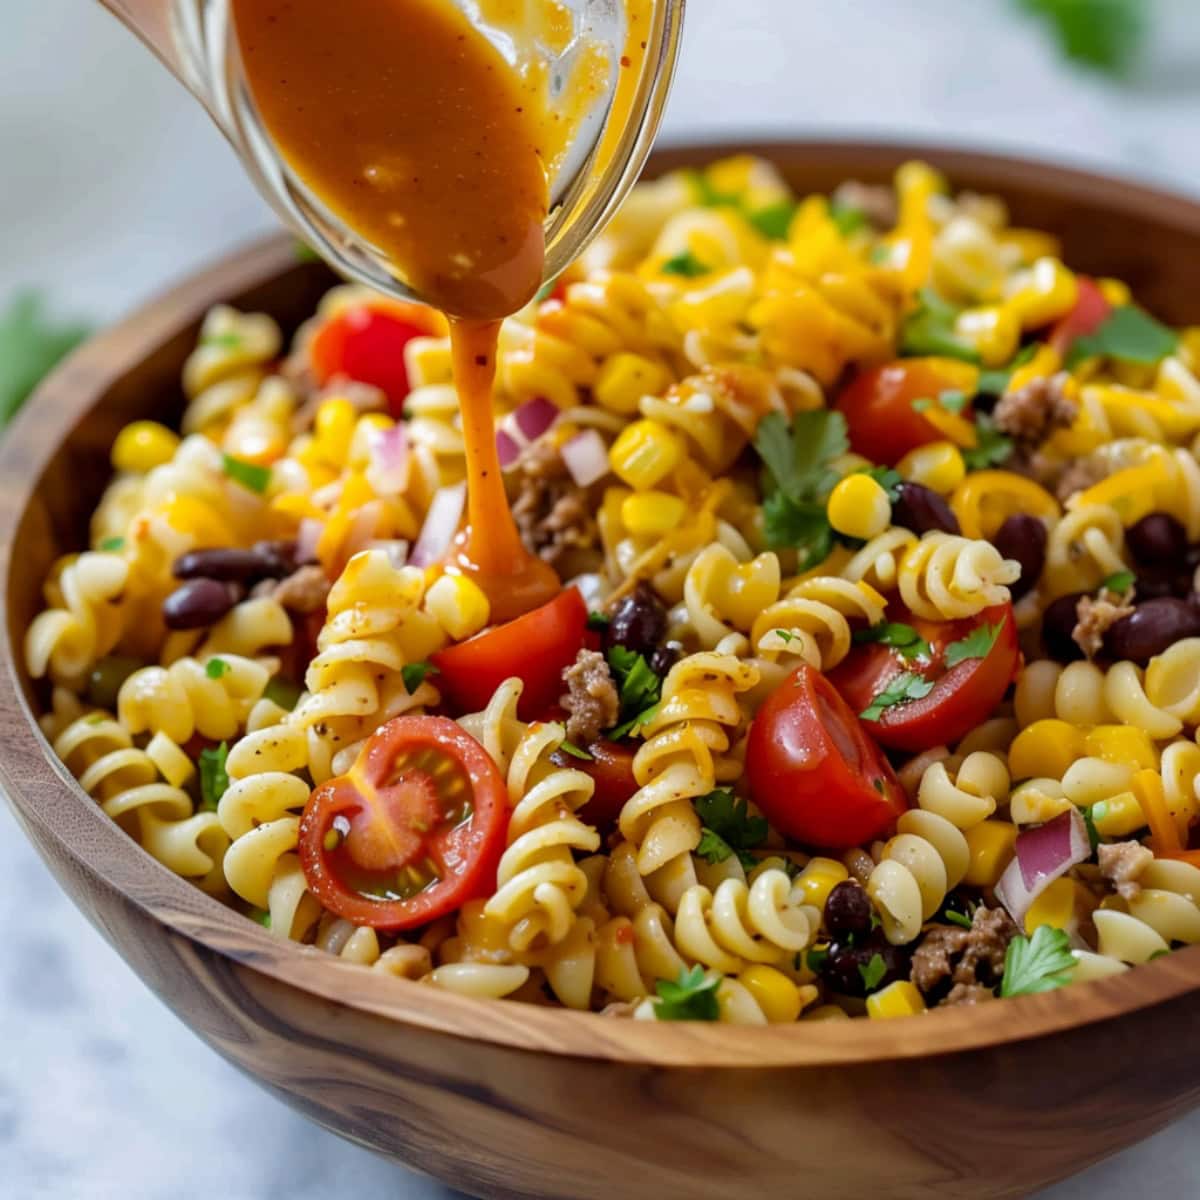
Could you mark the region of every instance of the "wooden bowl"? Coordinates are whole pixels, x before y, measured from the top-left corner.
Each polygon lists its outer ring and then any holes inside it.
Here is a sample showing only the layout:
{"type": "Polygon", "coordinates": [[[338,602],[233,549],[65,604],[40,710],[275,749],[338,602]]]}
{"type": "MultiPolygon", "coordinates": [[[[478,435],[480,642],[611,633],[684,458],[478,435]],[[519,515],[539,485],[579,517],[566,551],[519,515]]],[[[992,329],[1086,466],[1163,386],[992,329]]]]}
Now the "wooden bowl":
{"type": "MultiPolygon", "coordinates": [[[[272,313],[289,330],[309,314],[331,278],[320,265],[296,263],[288,239],[277,238],[244,251],[188,281],[83,348],[52,376],[13,426],[0,449],[0,568],[8,616],[0,651],[0,780],[24,828],[66,891],[152,989],[209,1044],[288,1103],[347,1137],[481,1197],[726,1198],[732,1194],[828,1197],[1010,1197],[1055,1181],[1156,1131],[1200,1101],[1200,946],[1112,979],[1040,996],[892,1022],[846,1022],[754,1029],[702,1024],[649,1024],[457,996],[376,974],[277,939],[165,870],[102,814],[54,757],[34,722],[38,699],[20,661],[23,631],[40,606],[40,583],[55,555],[79,546],[108,471],[107,452],[119,427],[136,416],[179,417],[178,373],[205,311],[217,300],[272,313]]],[[[748,148],[775,159],[799,191],[826,190],[848,176],[878,182],[914,154],[941,165],[957,185],[1005,195],[1019,222],[1059,233],[1073,266],[1126,278],[1144,303],[1173,322],[1200,321],[1200,205],[1123,182],[1030,162],[925,147],[790,143],[748,148]]],[[[664,150],[653,163],[658,171],[742,149],[712,146],[664,150]]]]}

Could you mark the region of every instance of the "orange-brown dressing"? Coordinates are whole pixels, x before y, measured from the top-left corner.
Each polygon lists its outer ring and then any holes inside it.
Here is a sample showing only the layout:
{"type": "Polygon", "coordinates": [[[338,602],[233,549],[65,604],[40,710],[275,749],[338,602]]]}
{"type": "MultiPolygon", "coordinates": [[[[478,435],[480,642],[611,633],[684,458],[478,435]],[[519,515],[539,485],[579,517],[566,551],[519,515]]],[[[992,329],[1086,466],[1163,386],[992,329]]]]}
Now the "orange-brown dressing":
{"type": "Polygon", "coordinates": [[[560,586],[552,570],[523,547],[512,519],[496,452],[492,399],[499,319],[527,304],[542,280],[547,192],[546,170],[537,138],[544,118],[541,86],[515,72],[485,37],[446,0],[232,0],[240,50],[255,105],[285,161],[336,216],[387,256],[404,282],[453,317],[451,334],[467,461],[469,527],[459,535],[445,567],[475,577],[491,601],[493,620],[504,621],[550,599],[560,586]]]}

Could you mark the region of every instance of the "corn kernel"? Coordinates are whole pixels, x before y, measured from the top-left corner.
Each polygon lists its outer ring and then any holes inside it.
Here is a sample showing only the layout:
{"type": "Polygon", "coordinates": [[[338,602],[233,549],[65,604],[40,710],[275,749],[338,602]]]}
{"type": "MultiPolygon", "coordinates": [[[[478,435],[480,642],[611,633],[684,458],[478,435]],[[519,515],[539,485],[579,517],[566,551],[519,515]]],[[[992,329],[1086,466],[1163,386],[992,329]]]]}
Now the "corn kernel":
{"type": "Polygon", "coordinates": [[[1159,755],[1155,744],[1144,730],[1132,726],[1103,725],[1092,728],[1085,736],[1085,754],[1112,763],[1128,764],[1144,768],[1157,768],[1159,764],[1159,755]]]}
{"type": "Polygon", "coordinates": [[[909,980],[898,980],[881,990],[867,997],[866,1005],[868,1016],[872,1019],[890,1019],[920,1014],[927,1010],[920,991],[909,980]]]}
{"type": "Polygon", "coordinates": [[[344,397],[333,397],[322,402],[317,411],[314,427],[315,441],[321,457],[327,462],[343,464],[347,461],[348,453],[356,422],[356,412],[350,400],[344,397]]]}
{"type": "Polygon", "coordinates": [[[159,511],[168,524],[176,531],[191,536],[193,546],[214,547],[233,545],[236,541],[233,532],[227,523],[212,506],[193,496],[177,493],[169,498],[159,511]]]}
{"type": "Polygon", "coordinates": [[[965,310],[955,322],[955,333],[973,346],[980,356],[985,366],[995,368],[1002,367],[1011,360],[1019,348],[1021,325],[1017,315],[1007,306],[988,306],[965,310]]]}
{"type": "Polygon", "coordinates": [[[1046,823],[1061,813],[1076,807],[1064,792],[1061,784],[1057,779],[1040,778],[1027,781],[1014,789],[1010,797],[1009,814],[1012,821],[1019,826],[1046,823]]]}
{"type": "Polygon", "coordinates": [[[805,892],[805,902],[823,910],[829,894],[835,886],[849,878],[849,872],[843,863],[833,859],[818,856],[811,859],[806,865],[796,880],[796,885],[805,892]]]}
{"type": "Polygon", "coordinates": [[[768,1021],[773,1024],[795,1022],[799,1016],[802,1005],[801,989],[781,972],[770,966],[756,964],[748,967],[739,974],[739,980],[753,996],[768,1021]]]}
{"type": "Polygon", "coordinates": [[[1128,285],[1122,281],[1111,278],[1097,279],[1098,288],[1106,301],[1115,308],[1129,305],[1132,300],[1132,294],[1128,285]]]}
{"type": "Polygon", "coordinates": [[[1008,759],[1011,776],[1015,779],[1026,779],[1040,777],[1059,779],[1076,760],[1086,755],[1086,735],[1082,730],[1066,721],[1051,718],[1038,721],[1020,732],[1010,747],[1008,759]]]}
{"type": "Polygon", "coordinates": [[[951,441],[941,440],[918,447],[906,454],[899,462],[896,468],[902,478],[929,488],[941,495],[948,495],[963,482],[966,474],[965,464],[959,449],[951,441]]]}
{"type": "Polygon", "coordinates": [[[144,420],[131,423],[122,429],[114,442],[111,457],[113,468],[120,471],[143,474],[158,466],[169,462],[173,457],[180,443],[180,439],[174,432],[157,422],[144,420]]]}
{"type": "Polygon", "coordinates": [[[1024,921],[1025,932],[1030,936],[1038,926],[1050,926],[1057,929],[1070,931],[1077,923],[1078,886],[1074,880],[1064,877],[1053,881],[1034,901],[1027,912],[1024,921]]]}
{"type": "Polygon", "coordinates": [[[1090,810],[1093,822],[1098,833],[1104,838],[1121,838],[1126,837],[1145,827],[1147,822],[1137,799],[1131,791],[1125,791],[1092,804],[1090,810]]]}
{"type": "Polygon", "coordinates": [[[1004,306],[1014,314],[1023,329],[1033,329],[1047,325],[1066,315],[1074,307],[1078,297],[1078,283],[1075,275],[1055,257],[1044,257],[1037,260],[1029,270],[1019,273],[1012,282],[1004,306]]]}
{"type": "Polygon", "coordinates": [[[158,768],[163,778],[173,787],[182,787],[194,772],[193,763],[186,753],[161,731],[153,736],[146,747],[145,753],[158,768]]]}
{"type": "Polygon", "coordinates": [[[610,461],[614,472],[634,489],[645,490],[652,488],[678,467],[685,457],[685,450],[682,440],[668,428],[657,421],[643,419],[630,424],[617,438],[610,451],[610,461]]]}
{"type": "Polygon", "coordinates": [[[490,615],[489,601],[481,588],[467,576],[443,574],[427,591],[425,603],[426,609],[453,640],[460,641],[474,635],[487,625],[490,615]]]}
{"type": "Polygon", "coordinates": [[[629,495],[622,504],[621,514],[622,522],[630,533],[636,535],[655,536],[664,534],[675,528],[685,518],[686,504],[682,499],[669,493],[653,490],[629,495]]]}
{"type": "Polygon", "coordinates": [[[846,535],[866,540],[875,537],[887,528],[891,520],[891,505],[886,491],[875,479],[866,474],[853,474],[840,481],[830,495],[827,508],[829,521],[835,530],[846,535]]]}
{"type": "Polygon", "coordinates": [[[638,411],[639,402],[643,397],[660,395],[670,384],[671,378],[665,367],[644,356],[627,351],[610,356],[602,365],[592,389],[595,400],[602,407],[619,414],[632,414],[638,411]]]}
{"type": "Polygon", "coordinates": [[[1018,831],[1014,825],[1006,821],[986,820],[971,828],[964,833],[969,852],[969,865],[963,881],[970,885],[980,887],[995,886],[1011,860],[1015,851],[1015,843],[1018,831]]]}

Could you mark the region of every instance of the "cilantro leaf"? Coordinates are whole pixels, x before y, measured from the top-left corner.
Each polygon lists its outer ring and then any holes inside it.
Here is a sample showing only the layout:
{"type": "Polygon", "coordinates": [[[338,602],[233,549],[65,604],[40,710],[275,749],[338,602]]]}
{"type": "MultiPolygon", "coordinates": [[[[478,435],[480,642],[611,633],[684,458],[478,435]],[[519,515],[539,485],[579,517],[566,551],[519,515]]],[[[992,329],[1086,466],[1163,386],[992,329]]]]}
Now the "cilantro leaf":
{"type": "Polygon", "coordinates": [[[1002,627],[1002,622],[994,625],[982,624],[965,637],[948,645],[945,650],[944,663],[947,669],[968,660],[985,658],[995,644],[1002,627]]]}
{"type": "Polygon", "coordinates": [[[1022,348],[1007,367],[996,369],[984,369],[978,374],[977,393],[992,396],[1001,396],[1007,389],[1016,370],[1031,361],[1037,352],[1037,345],[1031,344],[1022,348]]]}
{"type": "Polygon", "coordinates": [[[1124,594],[1134,585],[1136,578],[1132,571],[1127,570],[1113,573],[1100,584],[1100,591],[1109,591],[1119,594],[1124,594]]]}
{"type": "Polygon", "coordinates": [[[693,800],[693,804],[703,824],[703,832],[700,853],[710,863],[721,863],[736,852],[743,866],[756,865],[756,860],[746,852],[761,845],[770,830],[765,818],[750,816],[747,802],[737,797],[727,789],[717,789],[693,800]]]}
{"type": "Polygon", "coordinates": [[[852,639],[857,643],[877,643],[889,646],[899,651],[902,657],[909,661],[920,658],[929,658],[932,653],[929,643],[921,637],[915,628],[904,623],[894,622],[883,622],[869,628],[856,631],[852,639]]]}
{"type": "Polygon", "coordinates": [[[693,171],[688,173],[696,198],[696,203],[704,207],[741,207],[740,197],[731,193],[723,193],[717,190],[710,181],[706,173],[698,171],[693,171]]]}
{"type": "Polygon", "coordinates": [[[884,490],[890,502],[894,504],[899,498],[900,486],[903,481],[901,476],[895,469],[882,466],[874,466],[870,468],[864,468],[860,473],[866,474],[877,482],[884,490]]]}
{"type": "Polygon", "coordinates": [[[611,618],[602,612],[596,611],[592,611],[588,614],[586,626],[589,630],[600,632],[606,631],[611,623],[611,618]]]}
{"type": "Polygon", "coordinates": [[[655,715],[661,692],[661,681],[642,655],[616,644],[607,652],[607,661],[618,688],[620,703],[620,723],[606,735],[616,741],[629,734],[638,726],[648,723],[655,715]]]}
{"type": "Polygon", "coordinates": [[[593,755],[573,743],[567,739],[563,739],[558,748],[571,757],[585,761],[593,761],[593,755]]]}
{"type": "Polygon", "coordinates": [[[205,665],[205,671],[207,678],[215,680],[222,678],[230,669],[229,664],[223,659],[219,657],[211,657],[205,665]]]}
{"type": "Polygon", "coordinates": [[[427,660],[405,664],[401,670],[402,681],[409,695],[414,695],[428,676],[440,673],[438,668],[427,660]]]}
{"type": "Polygon", "coordinates": [[[0,312],[0,429],[12,418],[39,382],[63,358],[90,334],[89,327],[79,322],[59,323],[46,312],[44,299],[34,291],[27,291],[17,295],[6,309],[0,312]]]}
{"type": "Polygon", "coordinates": [[[226,475],[242,486],[260,495],[267,491],[271,478],[271,471],[268,467],[244,461],[228,454],[223,454],[223,468],[226,475]]]}
{"type": "Polygon", "coordinates": [[[955,324],[961,310],[943,299],[932,289],[924,288],[918,294],[918,309],[906,318],[901,330],[900,353],[904,356],[934,356],[954,358],[974,363],[979,362],[979,354],[971,344],[957,335],[955,324]]]}
{"type": "Polygon", "coordinates": [[[700,261],[691,251],[687,250],[678,254],[662,263],[659,269],[661,274],[679,276],[689,278],[696,278],[710,273],[712,268],[700,261]]]}
{"type": "Polygon", "coordinates": [[[875,991],[887,972],[887,967],[883,958],[879,953],[875,953],[865,966],[860,963],[857,967],[866,992],[875,991]]]}
{"type": "Polygon", "coordinates": [[[875,696],[871,704],[859,714],[860,718],[867,721],[878,721],[886,709],[914,700],[924,698],[933,690],[934,683],[915,673],[906,671],[894,677],[884,690],[875,696]]]}
{"type": "Polygon", "coordinates": [[[1017,0],[1018,5],[1029,14],[1047,23],[1065,57],[1091,68],[1118,76],[1125,74],[1132,64],[1149,26],[1142,0],[1017,0]]]}
{"type": "Polygon", "coordinates": [[[1014,446],[1013,440],[998,430],[993,419],[987,414],[981,413],[976,416],[975,426],[977,441],[976,446],[962,449],[961,453],[965,464],[969,470],[980,470],[1003,463],[1011,456],[1014,446]]]}
{"type": "Polygon", "coordinates": [[[1070,951],[1069,937],[1065,931],[1051,926],[1044,925],[1036,928],[1031,939],[1023,936],[1015,937],[1008,945],[999,995],[1005,997],[1033,994],[1053,990],[1068,983],[1075,961],[1070,951]]]}
{"type": "Polygon", "coordinates": [[[693,1020],[716,1021],[720,1015],[716,993],[722,979],[718,974],[707,975],[702,966],[697,965],[689,969],[681,969],[677,981],[657,980],[656,991],[660,999],[654,1007],[656,1019],[674,1021],[693,1020]]]}
{"type": "Polygon", "coordinates": [[[1101,801],[1082,809],[1082,813],[1091,851],[1095,853],[1100,844],[1101,838],[1096,823],[1097,818],[1103,816],[1106,809],[1105,802],[1101,801]]]}
{"type": "Polygon", "coordinates": [[[200,346],[230,349],[236,349],[243,344],[242,336],[232,332],[203,335],[198,341],[200,346]]]}
{"type": "Polygon", "coordinates": [[[830,215],[842,236],[848,238],[868,226],[869,222],[866,212],[858,207],[835,199],[830,204],[829,209],[830,215]]]}
{"type": "Polygon", "coordinates": [[[271,928],[271,916],[268,910],[255,909],[250,912],[250,918],[267,930],[271,928]]]}
{"type": "Polygon", "coordinates": [[[1069,370],[1083,360],[1094,357],[1106,357],[1120,362],[1147,365],[1154,365],[1175,351],[1179,343],[1178,335],[1139,308],[1128,305],[1114,309],[1094,333],[1076,338],[1067,355],[1066,364],[1069,370]]]}
{"type": "Polygon", "coordinates": [[[98,550],[106,552],[119,552],[125,548],[126,544],[126,539],[121,536],[105,537],[99,544],[98,550]]]}
{"type": "Polygon", "coordinates": [[[726,841],[713,831],[706,827],[702,828],[701,839],[695,851],[696,855],[711,865],[717,865],[724,862],[734,854],[734,850],[726,841]]]}
{"type": "Polygon", "coordinates": [[[205,748],[200,751],[198,762],[201,788],[201,810],[206,811],[216,811],[219,803],[229,786],[230,782],[225,766],[228,750],[226,742],[222,741],[216,748],[205,748]]]}
{"type": "Polygon", "coordinates": [[[781,241],[786,239],[793,218],[798,206],[792,201],[786,200],[746,214],[746,218],[750,225],[768,239],[781,241]]]}
{"type": "Polygon", "coordinates": [[[938,401],[940,407],[952,413],[961,413],[970,398],[963,391],[956,389],[946,389],[939,394],[938,401]]]}
{"type": "Polygon", "coordinates": [[[954,910],[947,910],[944,914],[945,920],[951,923],[967,929],[973,928],[973,920],[965,914],[954,910]]]}
{"type": "Polygon", "coordinates": [[[796,957],[799,961],[796,965],[798,970],[804,965],[815,974],[819,973],[830,952],[827,946],[814,946],[805,952],[798,953],[796,957]]]}
{"type": "Polygon", "coordinates": [[[827,558],[833,547],[833,534],[824,505],[810,502],[796,502],[780,491],[767,497],[763,506],[765,540],[771,549],[794,548],[799,552],[798,572],[803,572],[827,558]]]}

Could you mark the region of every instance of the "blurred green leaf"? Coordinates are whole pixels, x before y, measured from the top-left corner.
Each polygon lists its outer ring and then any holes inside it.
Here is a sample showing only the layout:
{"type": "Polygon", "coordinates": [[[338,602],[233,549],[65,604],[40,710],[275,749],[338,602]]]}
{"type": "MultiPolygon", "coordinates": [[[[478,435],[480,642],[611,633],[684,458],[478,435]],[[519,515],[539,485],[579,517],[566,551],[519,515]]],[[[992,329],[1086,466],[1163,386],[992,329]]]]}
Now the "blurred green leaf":
{"type": "Polygon", "coordinates": [[[1046,21],[1050,26],[1065,57],[1090,67],[1117,76],[1125,75],[1132,65],[1148,29],[1148,16],[1144,0],[1015,0],[1021,9],[1046,21]]]}
{"type": "Polygon", "coordinates": [[[19,293],[8,307],[0,312],[0,429],[9,421],[39,382],[55,365],[91,332],[83,323],[64,323],[52,319],[45,309],[44,298],[34,291],[19,293]]]}

